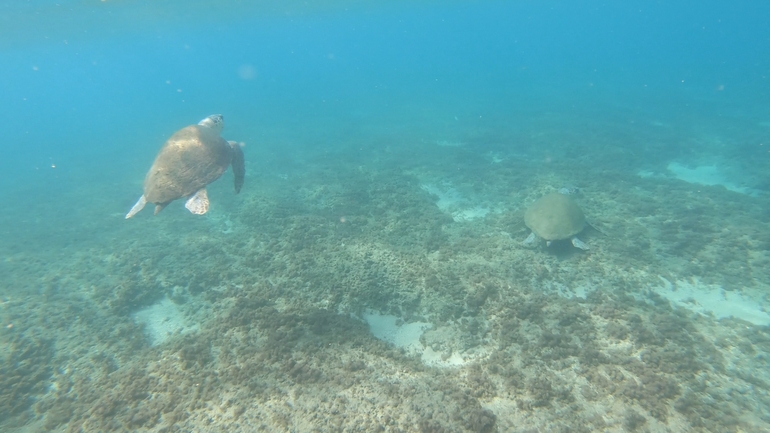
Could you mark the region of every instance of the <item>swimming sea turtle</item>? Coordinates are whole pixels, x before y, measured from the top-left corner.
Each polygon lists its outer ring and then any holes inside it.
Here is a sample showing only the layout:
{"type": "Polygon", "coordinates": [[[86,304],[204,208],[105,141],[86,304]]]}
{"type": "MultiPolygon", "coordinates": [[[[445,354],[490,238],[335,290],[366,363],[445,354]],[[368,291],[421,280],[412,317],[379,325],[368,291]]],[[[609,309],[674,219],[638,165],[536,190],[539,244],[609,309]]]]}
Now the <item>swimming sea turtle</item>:
{"type": "Polygon", "coordinates": [[[529,207],[525,213],[525,225],[533,231],[523,244],[532,244],[538,237],[546,240],[548,246],[553,241],[570,239],[574,246],[583,250],[589,250],[588,246],[576,237],[587,225],[585,217],[582,211],[570,196],[559,192],[554,192],[540,198],[529,207]]]}
{"type": "Polygon", "coordinates": [[[155,203],[155,215],[172,201],[184,197],[189,197],[185,206],[192,214],[203,215],[209,210],[209,203],[206,186],[217,179],[232,165],[235,178],[235,191],[239,192],[244,182],[245,172],[244,156],[240,145],[232,141],[225,141],[220,135],[224,125],[223,115],[216,114],[203,119],[196,125],[190,125],[176,132],[163,146],[146,176],[144,183],[144,193],[126,216],[128,220],[144,208],[147,203],[155,203]]]}

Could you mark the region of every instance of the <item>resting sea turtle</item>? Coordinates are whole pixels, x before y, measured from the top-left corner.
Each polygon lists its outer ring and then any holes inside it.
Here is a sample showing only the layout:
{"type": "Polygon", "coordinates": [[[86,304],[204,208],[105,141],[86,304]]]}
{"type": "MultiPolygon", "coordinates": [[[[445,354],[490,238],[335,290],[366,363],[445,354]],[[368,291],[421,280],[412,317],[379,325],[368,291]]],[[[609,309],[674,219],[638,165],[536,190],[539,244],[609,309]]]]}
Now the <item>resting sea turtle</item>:
{"type": "Polygon", "coordinates": [[[563,193],[553,192],[540,198],[529,207],[525,213],[525,225],[533,231],[523,243],[532,244],[538,237],[546,240],[548,246],[553,241],[570,239],[574,246],[583,250],[589,250],[588,246],[576,237],[587,225],[584,214],[571,197],[563,193]]]}
{"type": "Polygon", "coordinates": [[[206,186],[217,179],[232,165],[235,178],[235,191],[239,192],[244,182],[245,172],[244,156],[240,145],[232,141],[225,141],[220,135],[224,125],[223,115],[216,114],[203,119],[196,125],[190,125],[176,132],[163,146],[146,176],[144,183],[144,193],[126,216],[128,220],[144,208],[147,203],[155,203],[155,215],[172,201],[184,197],[189,197],[185,206],[192,214],[203,215],[209,210],[209,203],[206,186]]]}

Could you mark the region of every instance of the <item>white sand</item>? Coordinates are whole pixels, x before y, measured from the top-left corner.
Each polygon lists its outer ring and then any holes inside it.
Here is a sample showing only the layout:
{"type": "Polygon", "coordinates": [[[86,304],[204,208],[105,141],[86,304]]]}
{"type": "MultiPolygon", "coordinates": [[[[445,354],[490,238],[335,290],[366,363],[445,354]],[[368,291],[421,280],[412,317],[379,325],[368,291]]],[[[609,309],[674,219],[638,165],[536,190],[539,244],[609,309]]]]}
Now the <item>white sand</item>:
{"type": "Polygon", "coordinates": [[[198,324],[192,324],[187,321],[183,313],[176,304],[167,298],[163,298],[162,300],[150,306],[137,311],[132,314],[134,321],[140,324],[144,324],[148,338],[153,346],[162,344],[177,332],[184,334],[190,332],[196,332],[200,329],[198,324]]]}
{"type": "Polygon", "coordinates": [[[454,187],[448,186],[441,188],[431,184],[422,184],[421,188],[429,193],[438,197],[436,204],[441,211],[451,214],[455,222],[470,221],[476,219],[483,218],[492,211],[489,207],[480,206],[472,204],[457,191],[454,187]]]}
{"type": "Polygon", "coordinates": [[[705,185],[720,185],[731,191],[751,195],[756,195],[756,191],[750,188],[738,186],[726,177],[722,170],[716,165],[700,165],[693,168],[689,168],[676,162],[672,162],[668,164],[667,168],[676,178],[689,183],[705,185]]]}
{"type": "Polygon", "coordinates": [[[390,315],[383,315],[370,311],[364,314],[364,320],[369,324],[370,330],[375,337],[392,344],[397,347],[405,349],[410,354],[420,356],[422,362],[427,365],[437,367],[459,367],[486,356],[488,352],[481,347],[471,352],[461,353],[457,351],[436,351],[432,347],[423,345],[421,338],[426,331],[431,330],[431,334],[435,334],[433,340],[441,340],[446,346],[456,342],[460,337],[454,328],[450,326],[435,328],[431,323],[417,322],[398,324],[400,318],[390,315]]]}
{"type": "Polygon", "coordinates": [[[654,291],[667,299],[674,305],[692,310],[701,314],[714,316],[719,319],[732,317],[744,320],[757,325],[770,325],[770,316],[762,306],[763,300],[745,291],[738,290],[728,291],[720,286],[705,284],[695,280],[690,281],[678,280],[673,283],[661,277],[663,285],[654,291]]]}
{"type": "Polygon", "coordinates": [[[413,354],[421,354],[424,349],[422,344],[420,338],[424,331],[433,327],[430,323],[419,322],[405,323],[401,325],[397,325],[399,318],[391,315],[383,315],[373,312],[368,312],[364,314],[364,320],[369,324],[370,330],[375,337],[381,340],[388,342],[413,354]]]}

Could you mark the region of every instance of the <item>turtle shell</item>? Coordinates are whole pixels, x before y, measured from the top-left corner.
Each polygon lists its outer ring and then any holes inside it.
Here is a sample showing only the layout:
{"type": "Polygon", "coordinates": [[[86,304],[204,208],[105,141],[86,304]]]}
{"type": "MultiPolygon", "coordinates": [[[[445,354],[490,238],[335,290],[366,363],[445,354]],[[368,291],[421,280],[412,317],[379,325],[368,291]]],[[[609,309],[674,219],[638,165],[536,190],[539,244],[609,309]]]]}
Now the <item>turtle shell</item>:
{"type": "Polygon", "coordinates": [[[568,239],[580,233],[586,225],[585,217],[582,211],[571,197],[555,192],[542,197],[533,203],[527,210],[524,217],[526,226],[532,230],[536,235],[548,241],[568,239]]]}
{"type": "Polygon", "coordinates": [[[214,129],[198,125],[191,125],[176,132],[163,146],[145,179],[144,188],[144,194],[148,202],[162,205],[177,199],[191,195],[220,177],[228,169],[233,157],[233,148],[214,129]]]}

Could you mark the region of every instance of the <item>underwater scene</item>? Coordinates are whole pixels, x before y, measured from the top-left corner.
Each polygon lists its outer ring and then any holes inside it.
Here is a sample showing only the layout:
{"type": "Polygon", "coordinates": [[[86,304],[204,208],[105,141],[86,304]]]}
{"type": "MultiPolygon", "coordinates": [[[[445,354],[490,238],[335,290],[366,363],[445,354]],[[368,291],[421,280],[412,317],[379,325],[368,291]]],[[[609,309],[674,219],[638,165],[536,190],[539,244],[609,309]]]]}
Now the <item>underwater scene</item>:
{"type": "Polygon", "coordinates": [[[22,0],[0,4],[0,204],[0,432],[66,432],[770,432],[770,44],[770,2],[739,2],[413,0],[246,1],[22,0]]]}

